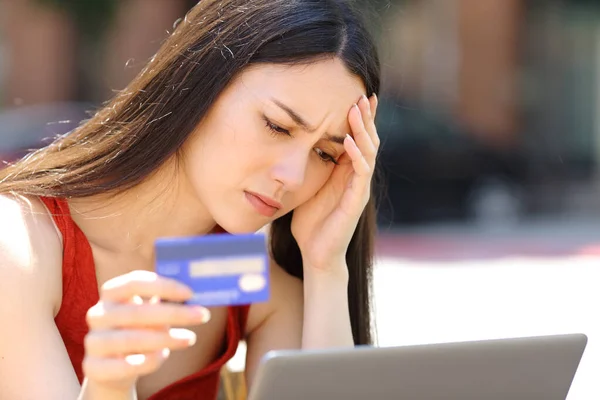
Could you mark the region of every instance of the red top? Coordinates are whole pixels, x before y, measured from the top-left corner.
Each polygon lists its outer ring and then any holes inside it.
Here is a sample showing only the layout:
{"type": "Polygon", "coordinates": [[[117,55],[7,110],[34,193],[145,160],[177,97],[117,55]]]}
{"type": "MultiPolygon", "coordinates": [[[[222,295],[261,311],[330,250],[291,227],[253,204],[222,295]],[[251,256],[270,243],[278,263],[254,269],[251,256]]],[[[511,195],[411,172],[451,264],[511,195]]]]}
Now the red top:
{"type": "MultiPolygon", "coordinates": [[[[63,238],[63,261],[62,270],[63,290],[61,307],[55,321],[63,340],[80,383],[83,381],[82,362],[84,355],[84,338],[88,331],[86,316],[87,310],[99,301],[99,295],[94,262],[91,247],[86,237],[72,219],[67,202],[63,199],[41,198],[51,214],[63,238]]],[[[226,334],[226,345],[222,354],[205,368],[168,386],[151,396],[148,400],[191,400],[216,399],[218,390],[221,367],[235,354],[239,342],[243,337],[249,306],[244,306],[228,307],[228,316],[226,334]]]]}

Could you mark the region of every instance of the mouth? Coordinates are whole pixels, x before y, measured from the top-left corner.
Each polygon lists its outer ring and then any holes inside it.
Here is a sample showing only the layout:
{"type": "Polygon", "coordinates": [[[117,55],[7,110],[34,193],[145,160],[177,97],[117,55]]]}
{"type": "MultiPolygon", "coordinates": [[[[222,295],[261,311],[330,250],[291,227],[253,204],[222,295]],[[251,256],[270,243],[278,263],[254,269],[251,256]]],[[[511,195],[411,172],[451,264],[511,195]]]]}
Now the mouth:
{"type": "Polygon", "coordinates": [[[267,196],[265,196],[252,192],[245,191],[244,193],[246,198],[250,204],[254,207],[257,212],[262,215],[268,217],[272,217],[283,207],[281,203],[267,196]]]}

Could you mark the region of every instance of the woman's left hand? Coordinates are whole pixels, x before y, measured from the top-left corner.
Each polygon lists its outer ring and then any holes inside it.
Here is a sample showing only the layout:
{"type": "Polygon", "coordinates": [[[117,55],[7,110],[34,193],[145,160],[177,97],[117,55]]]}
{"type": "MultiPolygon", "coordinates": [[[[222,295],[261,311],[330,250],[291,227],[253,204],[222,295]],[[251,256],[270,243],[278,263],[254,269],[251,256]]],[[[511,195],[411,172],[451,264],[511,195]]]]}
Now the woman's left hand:
{"type": "Polygon", "coordinates": [[[359,219],[370,197],[371,183],[380,141],[375,126],[375,117],[377,105],[377,98],[374,94],[369,100],[365,95],[349,110],[348,119],[354,137],[347,135],[344,141],[345,152],[340,158],[329,179],[314,197],[294,210],[291,226],[291,231],[298,244],[302,254],[305,271],[309,268],[325,271],[330,271],[346,267],[345,258],[348,246],[356,228],[359,219]]]}

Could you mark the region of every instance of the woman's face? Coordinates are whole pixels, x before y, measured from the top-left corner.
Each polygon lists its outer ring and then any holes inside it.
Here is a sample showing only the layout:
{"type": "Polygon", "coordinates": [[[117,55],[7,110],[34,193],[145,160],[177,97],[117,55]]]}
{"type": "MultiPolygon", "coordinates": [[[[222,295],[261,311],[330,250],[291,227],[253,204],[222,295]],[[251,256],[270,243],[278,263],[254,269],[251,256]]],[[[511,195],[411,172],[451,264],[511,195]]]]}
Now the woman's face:
{"type": "Polygon", "coordinates": [[[349,73],[338,58],[307,65],[293,66],[266,64],[251,67],[239,75],[222,93],[185,146],[183,168],[185,175],[199,200],[220,226],[232,233],[251,232],[284,215],[309,199],[326,183],[344,150],[342,143],[346,134],[351,133],[347,118],[352,105],[365,93],[365,87],[359,78],[349,73]]]}

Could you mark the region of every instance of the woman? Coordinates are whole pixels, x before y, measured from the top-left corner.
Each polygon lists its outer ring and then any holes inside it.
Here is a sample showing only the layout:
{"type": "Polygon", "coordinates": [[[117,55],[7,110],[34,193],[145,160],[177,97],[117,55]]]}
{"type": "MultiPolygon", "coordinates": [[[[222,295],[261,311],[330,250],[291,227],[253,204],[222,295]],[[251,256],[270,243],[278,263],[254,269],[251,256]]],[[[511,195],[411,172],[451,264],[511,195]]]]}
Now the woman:
{"type": "Polygon", "coordinates": [[[339,347],[370,343],[369,291],[374,221],[371,181],[379,141],[374,123],[379,81],[379,65],[374,44],[352,10],[343,0],[203,0],[189,13],[139,76],[121,93],[76,130],[1,172],[0,280],[3,284],[0,318],[0,394],[3,399],[131,399],[136,392],[139,399],[215,399],[219,368],[233,355],[239,339],[247,339],[247,378],[250,384],[259,359],[270,349],[339,347]],[[153,274],[153,243],[158,237],[208,234],[224,230],[232,234],[254,232],[269,224],[272,257],[270,302],[244,307],[204,309],[178,304],[192,295],[187,287],[153,274]]]}

